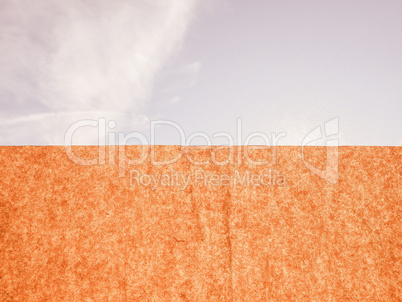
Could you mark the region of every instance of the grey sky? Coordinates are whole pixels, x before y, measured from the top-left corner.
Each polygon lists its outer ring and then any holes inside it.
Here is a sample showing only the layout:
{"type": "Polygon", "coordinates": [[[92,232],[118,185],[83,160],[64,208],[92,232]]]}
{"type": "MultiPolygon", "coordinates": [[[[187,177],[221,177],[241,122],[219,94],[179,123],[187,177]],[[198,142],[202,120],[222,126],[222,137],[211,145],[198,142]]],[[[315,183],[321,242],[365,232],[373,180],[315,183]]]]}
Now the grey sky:
{"type": "MultiPolygon", "coordinates": [[[[59,1],[0,0],[4,9],[0,13],[0,81],[1,126],[0,145],[49,144],[63,144],[65,131],[74,121],[103,117],[118,122],[114,131],[130,132],[138,131],[149,137],[150,120],[169,120],[181,125],[187,136],[199,130],[210,135],[224,130],[235,136],[237,118],[242,118],[243,137],[254,131],[266,133],[270,137],[272,133],[287,132],[280,145],[298,145],[310,131],[335,117],[339,118],[339,144],[344,145],[399,145],[402,140],[402,121],[400,117],[402,106],[402,1],[210,1],[198,3],[192,0],[144,1],[70,1],[63,4],[59,1]]],[[[161,126],[157,131],[156,144],[180,144],[176,129],[161,126]]],[[[74,143],[96,143],[96,130],[90,128],[77,132],[74,143]]],[[[193,142],[203,144],[202,138],[193,142]]]]}

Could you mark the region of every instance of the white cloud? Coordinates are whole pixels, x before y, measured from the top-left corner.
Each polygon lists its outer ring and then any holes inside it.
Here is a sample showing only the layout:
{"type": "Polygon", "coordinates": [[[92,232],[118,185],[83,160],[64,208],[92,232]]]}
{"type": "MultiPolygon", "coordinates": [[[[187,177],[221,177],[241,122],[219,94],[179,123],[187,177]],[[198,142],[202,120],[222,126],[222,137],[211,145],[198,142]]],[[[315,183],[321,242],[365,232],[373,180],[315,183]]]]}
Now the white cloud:
{"type": "Polygon", "coordinates": [[[174,97],[171,99],[170,104],[175,104],[180,102],[181,98],[177,96],[175,97],[174,97]]]}
{"type": "MultiPolygon", "coordinates": [[[[118,119],[123,112],[130,116],[141,115],[141,104],[151,95],[153,82],[157,73],[172,53],[180,48],[183,37],[194,13],[196,0],[118,0],[114,1],[102,0],[79,1],[39,0],[34,2],[26,0],[0,0],[0,91],[1,115],[7,126],[3,124],[0,144],[14,144],[13,131],[21,131],[22,126],[28,133],[32,127],[52,128],[55,136],[50,141],[46,134],[37,138],[37,143],[62,143],[65,129],[60,126],[75,121],[75,116],[98,117],[98,113],[118,119]],[[33,115],[42,119],[29,119],[33,115]]],[[[24,142],[18,133],[18,143],[24,142]]]]}
{"type": "Polygon", "coordinates": [[[193,62],[193,63],[186,66],[187,73],[191,75],[192,76],[192,80],[190,84],[190,87],[193,87],[196,83],[196,77],[199,72],[200,72],[202,65],[200,62],[193,62]]]}
{"type": "Polygon", "coordinates": [[[167,95],[171,94],[171,97],[174,98],[182,91],[191,88],[196,84],[198,75],[200,72],[202,67],[202,63],[195,61],[194,62],[178,67],[171,68],[170,71],[168,68],[160,75],[159,80],[159,91],[165,99],[167,95]]]}

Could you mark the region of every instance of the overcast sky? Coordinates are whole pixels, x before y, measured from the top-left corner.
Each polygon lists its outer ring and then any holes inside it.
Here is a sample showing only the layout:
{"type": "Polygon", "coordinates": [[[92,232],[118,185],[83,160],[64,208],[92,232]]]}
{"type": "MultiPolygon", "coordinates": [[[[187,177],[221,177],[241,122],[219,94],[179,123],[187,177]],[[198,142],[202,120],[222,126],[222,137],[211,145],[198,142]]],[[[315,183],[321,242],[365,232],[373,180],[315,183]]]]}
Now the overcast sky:
{"type": "MultiPolygon", "coordinates": [[[[97,120],[103,117],[118,124],[108,132],[139,132],[149,138],[151,121],[168,120],[180,126],[188,139],[192,133],[203,132],[216,144],[225,144],[228,140],[213,139],[213,133],[226,132],[237,138],[239,118],[242,124],[242,142],[250,133],[261,132],[271,138],[273,133],[286,133],[278,143],[282,145],[300,145],[309,132],[331,120],[339,119],[339,145],[400,145],[402,141],[402,2],[398,0],[279,1],[257,0],[204,1],[188,0],[68,0],[0,0],[0,145],[63,145],[67,128],[80,120],[97,120]]],[[[156,144],[181,144],[178,130],[172,126],[160,125],[156,128],[156,144]]],[[[84,126],[76,131],[73,138],[74,144],[96,144],[98,135],[96,128],[84,126]]],[[[195,138],[192,144],[206,144],[205,139],[195,138]]],[[[326,144],[323,139],[311,144],[326,144]]]]}

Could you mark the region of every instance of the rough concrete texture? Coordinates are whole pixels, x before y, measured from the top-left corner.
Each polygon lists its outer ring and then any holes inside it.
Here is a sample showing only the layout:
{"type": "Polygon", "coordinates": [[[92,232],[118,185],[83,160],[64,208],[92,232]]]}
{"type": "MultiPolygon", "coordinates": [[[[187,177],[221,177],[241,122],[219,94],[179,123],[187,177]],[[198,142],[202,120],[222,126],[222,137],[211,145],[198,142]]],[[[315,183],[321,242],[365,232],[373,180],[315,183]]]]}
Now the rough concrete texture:
{"type": "MultiPolygon", "coordinates": [[[[339,147],[339,177],[335,185],[319,177],[306,167],[305,161],[321,169],[325,168],[326,147],[309,147],[304,150],[304,162],[301,156],[301,147],[281,147],[251,151],[250,156],[255,160],[268,159],[270,164],[259,166],[249,164],[243,152],[238,157],[239,148],[226,149],[191,147],[178,161],[162,166],[151,164],[149,150],[145,163],[123,167],[125,157],[118,157],[118,149],[101,150],[97,165],[85,166],[73,162],[66,154],[64,147],[0,147],[0,301],[398,301],[402,301],[401,266],[401,147],[339,147]],[[227,164],[195,165],[194,160],[214,159],[223,162],[233,150],[233,161],[227,164]]],[[[180,146],[158,146],[155,153],[158,160],[173,158],[180,146]]],[[[98,158],[98,147],[73,147],[74,154],[81,158],[98,158]]],[[[139,157],[141,147],[126,147],[127,158],[139,157]]]]}

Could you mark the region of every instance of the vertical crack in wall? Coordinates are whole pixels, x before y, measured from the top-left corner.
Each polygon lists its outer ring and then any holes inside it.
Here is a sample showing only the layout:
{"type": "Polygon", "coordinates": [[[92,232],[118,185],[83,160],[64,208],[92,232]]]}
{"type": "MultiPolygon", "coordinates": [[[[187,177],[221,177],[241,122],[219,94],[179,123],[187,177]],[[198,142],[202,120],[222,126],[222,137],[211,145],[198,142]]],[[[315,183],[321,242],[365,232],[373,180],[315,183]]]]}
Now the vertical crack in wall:
{"type": "Polygon", "coordinates": [[[224,200],[223,206],[225,231],[227,240],[228,249],[228,253],[229,279],[229,286],[228,286],[230,293],[230,297],[232,301],[233,299],[233,270],[232,266],[233,262],[233,252],[231,236],[231,229],[230,225],[231,213],[231,199],[232,193],[231,195],[230,189],[228,189],[224,200]]]}

